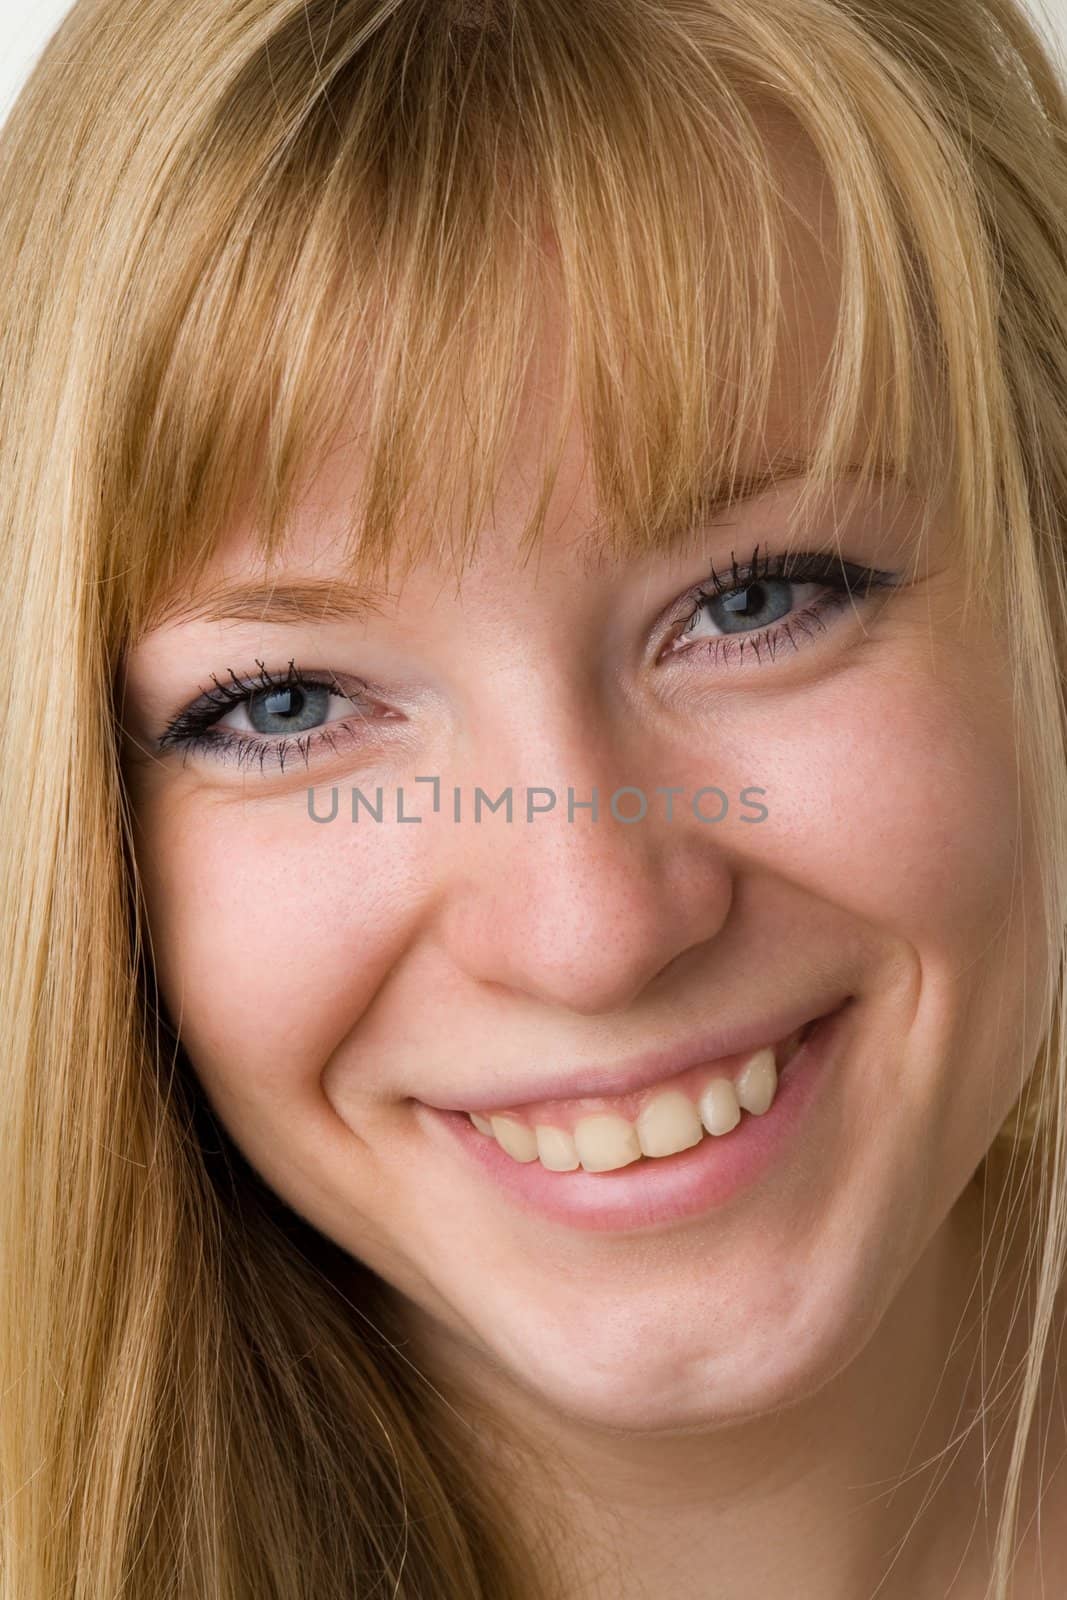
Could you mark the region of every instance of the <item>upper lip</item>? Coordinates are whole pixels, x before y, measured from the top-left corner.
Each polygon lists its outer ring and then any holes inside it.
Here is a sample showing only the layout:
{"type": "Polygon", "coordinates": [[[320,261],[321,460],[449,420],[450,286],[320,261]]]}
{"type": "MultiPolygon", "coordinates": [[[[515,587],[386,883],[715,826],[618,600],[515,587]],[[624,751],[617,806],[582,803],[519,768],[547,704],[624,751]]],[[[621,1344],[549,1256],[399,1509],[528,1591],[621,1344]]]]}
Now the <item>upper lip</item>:
{"type": "Polygon", "coordinates": [[[586,1065],[569,1072],[563,1067],[534,1078],[502,1071],[497,1083],[449,1098],[447,1102],[420,1095],[422,1102],[437,1109],[466,1112],[495,1112],[537,1102],[620,1095],[636,1092],[703,1063],[750,1052],[788,1037],[796,1030],[839,1009],[851,997],[840,993],[821,1003],[808,1001],[752,1020],[716,1025],[682,1043],[649,1051],[602,1066],[586,1065]]]}

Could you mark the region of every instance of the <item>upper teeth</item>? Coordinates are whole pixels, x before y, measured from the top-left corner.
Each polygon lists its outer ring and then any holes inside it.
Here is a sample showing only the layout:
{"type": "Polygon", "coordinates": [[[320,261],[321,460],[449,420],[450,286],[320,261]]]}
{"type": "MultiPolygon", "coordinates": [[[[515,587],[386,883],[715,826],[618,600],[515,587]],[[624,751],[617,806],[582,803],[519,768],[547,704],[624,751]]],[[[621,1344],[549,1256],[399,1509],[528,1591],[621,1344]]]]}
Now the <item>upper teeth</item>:
{"type": "MultiPolygon", "coordinates": [[[[774,1046],[765,1046],[745,1060],[737,1077],[685,1074],[685,1086],[674,1085],[657,1090],[631,1120],[617,1111],[600,1109],[578,1117],[570,1128],[559,1125],[568,1119],[561,1109],[550,1123],[545,1112],[531,1123],[512,1113],[485,1115],[469,1112],[470,1120],[482,1133],[492,1136],[513,1159],[524,1163],[539,1159],[544,1167],[556,1171],[584,1170],[598,1172],[613,1170],[644,1157],[663,1157],[686,1149],[700,1141],[705,1131],[719,1137],[737,1126],[743,1111],[762,1116],[770,1107],[777,1091],[778,1071],[774,1046]]],[[[800,1029],[779,1050],[783,1066],[797,1046],[800,1029]]]]}

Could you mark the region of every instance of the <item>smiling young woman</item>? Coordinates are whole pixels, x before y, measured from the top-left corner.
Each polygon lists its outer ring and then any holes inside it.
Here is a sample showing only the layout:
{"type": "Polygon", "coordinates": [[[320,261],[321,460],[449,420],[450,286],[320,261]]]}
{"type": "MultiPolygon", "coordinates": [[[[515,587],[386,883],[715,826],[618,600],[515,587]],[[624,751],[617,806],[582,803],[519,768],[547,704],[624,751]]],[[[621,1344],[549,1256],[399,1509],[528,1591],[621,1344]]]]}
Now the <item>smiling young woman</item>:
{"type": "Polygon", "coordinates": [[[1026,1600],[1067,1591],[1065,1256],[1067,1252],[1067,103],[1040,33],[1008,0],[75,0],[0,135],[0,619],[10,692],[0,761],[4,1160],[0,1189],[0,1587],[5,1597],[491,1600],[749,1600],[1026,1600]]]}

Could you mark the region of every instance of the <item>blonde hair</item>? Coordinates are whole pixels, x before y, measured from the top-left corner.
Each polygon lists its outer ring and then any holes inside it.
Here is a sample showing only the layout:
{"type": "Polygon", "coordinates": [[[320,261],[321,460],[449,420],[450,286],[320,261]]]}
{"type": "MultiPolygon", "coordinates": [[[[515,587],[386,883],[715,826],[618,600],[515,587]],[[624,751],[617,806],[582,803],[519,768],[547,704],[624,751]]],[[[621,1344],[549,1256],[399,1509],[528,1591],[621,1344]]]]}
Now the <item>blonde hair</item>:
{"type": "MultiPolygon", "coordinates": [[[[530,1600],[535,1568],[510,1527],[508,1493],[472,1467],[471,1421],[408,1362],[375,1275],[357,1265],[358,1305],[338,1288],[344,1256],[268,1192],[213,1121],[157,1005],[116,739],[118,666],[166,597],[195,579],[246,502],[272,560],[301,484],[339,437],[359,396],[366,467],[350,550],[353,573],[387,571],[392,560],[470,551],[516,425],[541,293],[551,273],[564,312],[563,422],[577,397],[604,524],[595,534],[617,550],[655,549],[741,479],[752,440],[762,439],[777,345],[784,196],[759,114],[779,107],[816,153],[836,201],[841,273],[839,324],[818,397],[822,425],[797,520],[857,463],[861,480],[895,472],[945,504],[967,558],[968,594],[999,597],[1020,711],[1019,734],[1043,861],[1050,972],[1039,1061],[1019,1061],[1019,1102],[992,1144],[1013,1179],[1040,1178],[1041,1227],[1018,1245],[1034,1275],[1033,1328],[995,1553],[994,1600],[1006,1600],[1024,1454],[1067,1244],[1065,950],[1067,840],[1064,680],[1067,652],[1067,104],[1042,35],[1010,0],[268,0],[78,0],[33,71],[0,136],[0,631],[9,651],[0,766],[4,1169],[0,1180],[2,1593],[13,1600],[208,1595],[224,1600],[388,1594],[431,1600],[530,1600]],[[876,399],[868,430],[858,426],[865,385],[876,399]]],[[[551,455],[523,546],[538,542],[559,455],[551,455]]]]}

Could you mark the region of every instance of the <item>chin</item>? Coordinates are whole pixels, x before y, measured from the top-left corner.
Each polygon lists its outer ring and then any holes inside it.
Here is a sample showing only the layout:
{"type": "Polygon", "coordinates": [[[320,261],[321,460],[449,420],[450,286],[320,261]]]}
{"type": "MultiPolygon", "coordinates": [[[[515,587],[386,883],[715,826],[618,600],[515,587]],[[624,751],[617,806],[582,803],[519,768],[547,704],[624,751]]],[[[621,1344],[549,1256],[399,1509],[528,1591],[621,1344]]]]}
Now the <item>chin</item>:
{"type": "Polygon", "coordinates": [[[576,1318],[561,1312],[553,1318],[524,1315],[502,1340],[505,1318],[499,1318],[491,1353],[500,1374],[559,1415],[593,1427],[646,1433],[733,1424],[786,1408],[818,1392],[862,1350],[874,1329],[849,1295],[797,1297],[788,1307],[776,1295],[773,1310],[706,1293],[693,1297],[689,1305],[652,1308],[629,1301],[601,1301],[576,1318]]]}

